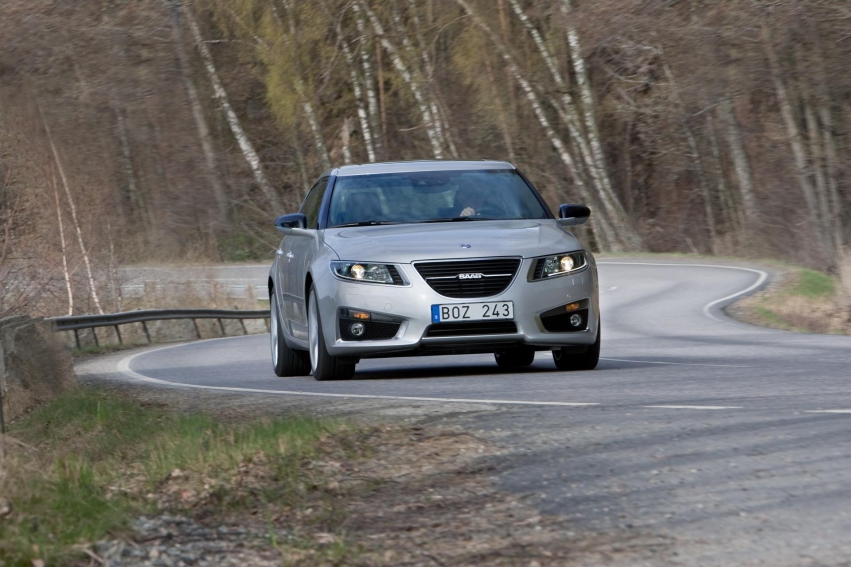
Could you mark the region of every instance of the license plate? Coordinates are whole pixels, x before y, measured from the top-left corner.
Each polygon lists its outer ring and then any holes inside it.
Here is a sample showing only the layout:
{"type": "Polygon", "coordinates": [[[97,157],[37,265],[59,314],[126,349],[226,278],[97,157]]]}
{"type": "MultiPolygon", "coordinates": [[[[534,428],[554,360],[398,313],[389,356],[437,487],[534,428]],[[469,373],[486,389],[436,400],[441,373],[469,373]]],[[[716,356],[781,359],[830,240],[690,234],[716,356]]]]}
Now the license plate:
{"type": "Polygon", "coordinates": [[[505,301],[503,302],[492,302],[438,305],[432,305],[431,310],[433,323],[489,320],[513,320],[513,301],[505,301]]]}

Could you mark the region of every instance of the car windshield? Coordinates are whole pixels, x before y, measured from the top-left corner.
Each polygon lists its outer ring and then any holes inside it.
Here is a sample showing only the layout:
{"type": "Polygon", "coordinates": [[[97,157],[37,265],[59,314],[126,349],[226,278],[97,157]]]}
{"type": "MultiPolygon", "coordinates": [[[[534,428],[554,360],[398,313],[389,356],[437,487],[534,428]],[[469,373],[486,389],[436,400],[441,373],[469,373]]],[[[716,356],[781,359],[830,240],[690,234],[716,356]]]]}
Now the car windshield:
{"type": "Polygon", "coordinates": [[[329,227],[381,224],[548,218],[547,212],[531,188],[515,170],[472,170],[468,171],[440,171],[380,174],[338,177],[333,188],[328,223],[329,227]]]}

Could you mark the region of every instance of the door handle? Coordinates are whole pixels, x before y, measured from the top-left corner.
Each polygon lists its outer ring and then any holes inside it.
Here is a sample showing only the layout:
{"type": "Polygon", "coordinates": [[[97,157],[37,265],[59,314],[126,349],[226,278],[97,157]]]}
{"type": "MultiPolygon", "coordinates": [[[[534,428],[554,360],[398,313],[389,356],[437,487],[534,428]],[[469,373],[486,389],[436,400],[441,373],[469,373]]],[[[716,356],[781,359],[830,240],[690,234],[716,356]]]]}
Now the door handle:
{"type": "Polygon", "coordinates": [[[292,252],[288,252],[287,251],[286,256],[288,259],[292,259],[294,258],[294,254],[292,252]]]}
{"type": "Polygon", "coordinates": [[[283,254],[282,250],[278,249],[276,249],[276,255],[281,255],[283,254]]]}

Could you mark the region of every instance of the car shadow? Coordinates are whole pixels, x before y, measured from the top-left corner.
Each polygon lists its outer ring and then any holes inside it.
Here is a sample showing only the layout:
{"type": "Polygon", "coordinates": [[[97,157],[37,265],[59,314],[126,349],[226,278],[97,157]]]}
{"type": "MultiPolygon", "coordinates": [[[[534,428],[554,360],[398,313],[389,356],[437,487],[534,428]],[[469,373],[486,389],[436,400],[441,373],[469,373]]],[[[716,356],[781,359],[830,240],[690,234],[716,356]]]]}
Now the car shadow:
{"type": "MultiPolygon", "coordinates": [[[[414,379],[476,377],[519,375],[557,374],[568,374],[557,370],[551,361],[541,360],[528,367],[511,370],[502,369],[495,364],[485,362],[452,366],[437,362],[381,368],[357,369],[354,376],[348,381],[369,380],[384,380],[395,379],[399,380],[414,379]]],[[[618,370],[648,366],[645,364],[635,364],[619,362],[609,362],[601,360],[597,370],[618,370]]]]}

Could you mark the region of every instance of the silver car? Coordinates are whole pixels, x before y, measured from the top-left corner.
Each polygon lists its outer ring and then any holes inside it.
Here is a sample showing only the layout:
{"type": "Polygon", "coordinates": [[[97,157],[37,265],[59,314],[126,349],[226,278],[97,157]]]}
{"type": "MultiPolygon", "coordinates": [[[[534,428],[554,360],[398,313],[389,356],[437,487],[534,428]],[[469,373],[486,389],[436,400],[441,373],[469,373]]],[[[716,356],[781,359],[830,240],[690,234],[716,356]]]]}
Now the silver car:
{"type": "Polygon", "coordinates": [[[275,373],[279,376],[313,375],[316,380],[351,379],[361,358],[425,355],[493,353],[498,366],[511,370],[532,364],[536,351],[549,350],[559,370],[590,370],[597,366],[600,348],[600,325],[597,272],[594,258],[568,229],[587,221],[591,211],[583,205],[561,205],[557,220],[529,181],[510,163],[498,161],[414,161],[408,162],[343,166],[325,172],[310,190],[298,213],[278,217],[275,225],[283,237],[270,272],[271,350],[275,373]]]}

